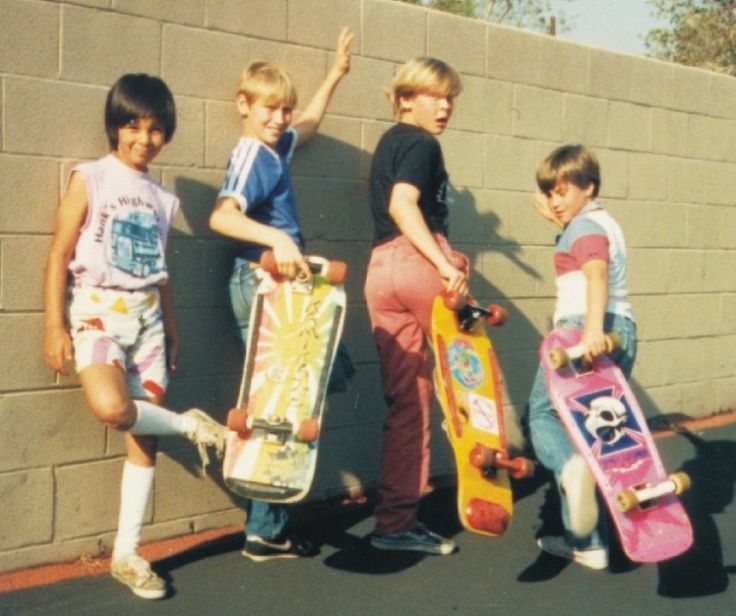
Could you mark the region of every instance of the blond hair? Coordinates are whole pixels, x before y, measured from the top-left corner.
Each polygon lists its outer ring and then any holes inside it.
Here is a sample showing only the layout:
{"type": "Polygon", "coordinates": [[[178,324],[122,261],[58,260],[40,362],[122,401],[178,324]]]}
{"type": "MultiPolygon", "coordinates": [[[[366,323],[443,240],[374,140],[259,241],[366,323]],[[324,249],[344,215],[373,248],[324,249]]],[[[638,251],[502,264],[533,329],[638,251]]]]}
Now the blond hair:
{"type": "Polygon", "coordinates": [[[429,94],[454,98],[461,92],[462,88],[460,77],[458,73],[444,61],[429,57],[417,57],[404,64],[395,75],[388,94],[397,115],[400,111],[400,101],[402,97],[410,98],[418,94],[429,94]]]}
{"type": "Polygon", "coordinates": [[[559,147],[546,157],[538,167],[536,175],[537,185],[543,193],[548,194],[553,190],[558,181],[570,182],[579,188],[584,190],[592,183],[594,187],[593,198],[597,197],[601,183],[600,165],[593,151],[581,144],[572,144],[559,147]]]}
{"type": "Polygon", "coordinates": [[[268,104],[284,104],[292,108],[296,106],[297,100],[297,92],[289,75],[282,69],[266,61],[254,61],[242,71],[237,95],[244,95],[249,105],[260,99],[268,104]]]}

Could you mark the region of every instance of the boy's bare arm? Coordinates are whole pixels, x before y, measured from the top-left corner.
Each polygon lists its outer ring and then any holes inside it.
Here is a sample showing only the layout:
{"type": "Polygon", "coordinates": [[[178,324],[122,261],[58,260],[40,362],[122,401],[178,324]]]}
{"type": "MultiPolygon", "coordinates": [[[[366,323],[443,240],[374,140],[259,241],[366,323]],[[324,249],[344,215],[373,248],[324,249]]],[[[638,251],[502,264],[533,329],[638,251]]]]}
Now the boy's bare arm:
{"type": "Polygon", "coordinates": [[[212,230],[225,236],[237,240],[272,247],[279,273],[291,279],[295,277],[298,271],[302,271],[305,275],[310,276],[309,267],[295,242],[284,232],[269,225],[258,222],[242,213],[238,203],[232,198],[226,197],[218,200],[210,216],[209,225],[212,230]]]}
{"type": "Polygon", "coordinates": [[[171,373],[176,370],[180,345],[180,339],[176,325],[174,309],[173,292],[170,280],[160,287],[160,295],[162,318],[164,327],[166,351],[167,368],[171,373]]]}
{"type": "Polygon", "coordinates": [[[468,282],[467,277],[464,273],[453,266],[439,246],[425,222],[418,205],[420,194],[419,190],[413,185],[405,183],[398,183],[393,186],[389,206],[389,213],[401,232],[407,237],[414,247],[426,257],[437,269],[441,277],[446,283],[447,290],[456,291],[462,294],[468,294],[468,282]]]}
{"type": "Polygon", "coordinates": [[[594,357],[606,352],[607,347],[605,338],[604,327],[605,313],[608,301],[608,263],[601,259],[594,259],[583,264],[581,268],[587,280],[587,308],[586,321],[583,333],[582,343],[587,350],[585,358],[589,361],[594,357]]]}
{"type": "Polygon", "coordinates": [[[339,82],[350,71],[350,46],[354,36],[351,28],[345,27],[340,32],[337,43],[337,50],[334,62],[325,79],[311,99],[297,121],[292,125],[299,135],[298,144],[304,144],[314,137],[323,118],[334,91],[339,82]]]}
{"type": "Polygon", "coordinates": [[[67,283],[68,267],[74,253],[80,230],[86,218],[88,206],[86,188],[82,174],[74,173],[71,177],[66,191],[61,201],[57,214],[54,234],[47,258],[44,285],[45,309],[45,335],[44,351],[45,359],[49,366],[63,375],[67,374],[67,362],[72,361],[72,344],[65,316],[65,300],[67,283]]]}

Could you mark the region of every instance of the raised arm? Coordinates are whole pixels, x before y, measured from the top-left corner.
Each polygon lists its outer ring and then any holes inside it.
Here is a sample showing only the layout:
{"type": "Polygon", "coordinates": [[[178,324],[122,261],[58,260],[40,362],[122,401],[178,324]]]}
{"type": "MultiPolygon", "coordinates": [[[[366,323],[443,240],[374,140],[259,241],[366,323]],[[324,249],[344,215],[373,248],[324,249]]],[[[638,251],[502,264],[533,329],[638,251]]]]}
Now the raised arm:
{"type": "Polygon", "coordinates": [[[339,34],[335,59],[333,64],[326,77],[307,105],[297,121],[292,125],[299,135],[298,144],[304,144],[313,138],[317,131],[336,87],[341,80],[350,70],[350,46],[354,36],[350,28],[344,27],[339,34]]]}

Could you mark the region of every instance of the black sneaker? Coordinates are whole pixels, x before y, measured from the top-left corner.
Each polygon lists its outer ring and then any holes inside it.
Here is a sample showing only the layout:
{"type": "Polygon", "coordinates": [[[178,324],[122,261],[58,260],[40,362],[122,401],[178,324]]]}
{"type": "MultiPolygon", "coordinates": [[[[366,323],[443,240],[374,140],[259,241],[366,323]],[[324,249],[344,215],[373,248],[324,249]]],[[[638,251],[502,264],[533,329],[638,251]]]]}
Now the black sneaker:
{"type": "Polygon", "coordinates": [[[302,557],[312,557],[319,553],[319,549],[311,542],[289,538],[282,540],[275,539],[270,541],[254,535],[249,535],[246,539],[242,555],[256,562],[262,562],[275,559],[290,559],[302,557]]]}
{"type": "Polygon", "coordinates": [[[379,535],[373,534],[370,541],[371,545],[375,548],[383,550],[396,550],[424,552],[429,554],[440,555],[447,555],[453,553],[456,549],[454,542],[428,530],[423,524],[418,524],[415,528],[409,531],[387,535],[379,535]]]}

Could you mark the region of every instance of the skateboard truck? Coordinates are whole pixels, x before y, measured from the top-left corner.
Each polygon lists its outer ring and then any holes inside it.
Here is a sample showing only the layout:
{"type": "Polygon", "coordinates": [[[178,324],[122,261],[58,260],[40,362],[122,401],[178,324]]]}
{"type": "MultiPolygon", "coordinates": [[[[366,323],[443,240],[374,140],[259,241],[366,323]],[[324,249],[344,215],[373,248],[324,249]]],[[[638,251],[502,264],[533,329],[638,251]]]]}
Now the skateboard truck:
{"type": "Polygon", "coordinates": [[[456,291],[442,291],[441,293],[445,307],[455,312],[457,316],[460,328],[464,331],[470,331],[475,323],[482,317],[489,326],[502,326],[508,319],[508,311],[504,308],[495,304],[491,304],[484,308],[476,304],[474,299],[470,296],[464,297],[456,291]]]}
{"type": "Polygon", "coordinates": [[[521,456],[509,458],[507,451],[492,449],[479,443],[469,452],[469,460],[472,466],[479,468],[485,477],[494,477],[499,469],[507,470],[512,478],[519,479],[532,476],[534,473],[534,465],[532,461],[526,458],[521,456]]]}
{"type": "MultiPolygon", "coordinates": [[[[559,369],[566,366],[572,362],[581,358],[584,354],[585,350],[582,343],[569,348],[558,347],[551,350],[549,354],[550,363],[554,369],[559,369]]],[[[621,338],[617,332],[611,332],[606,335],[606,353],[608,354],[621,348],[621,338]]]]}
{"type": "Polygon", "coordinates": [[[666,481],[654,486],[648,484],[631,488],[621,491],[617,496],[617,505],[621,511],[625,513],[634,509],[637,505],[644,509],[652,505],[657,498],[669,494],[680,495],[690,487],[691,481],[688,475],[683,472],[677,472],[670,475],[666,481]]]}
{"type": "Polygon", "coordinates": [[[283,418],[269,419],[257,418],[249,415],[247,411],[240,409],[231,409],[227,417],[227,428],[248,438],[254,429],[259,429],[270,434],[279,436],[283,440],[289,435],[294,434],[298,440],[307,443],[316,442],[319,432],[319,422],[312,418],[301,421],[298,426],[294,426],[289,420],[283,418]]]}

